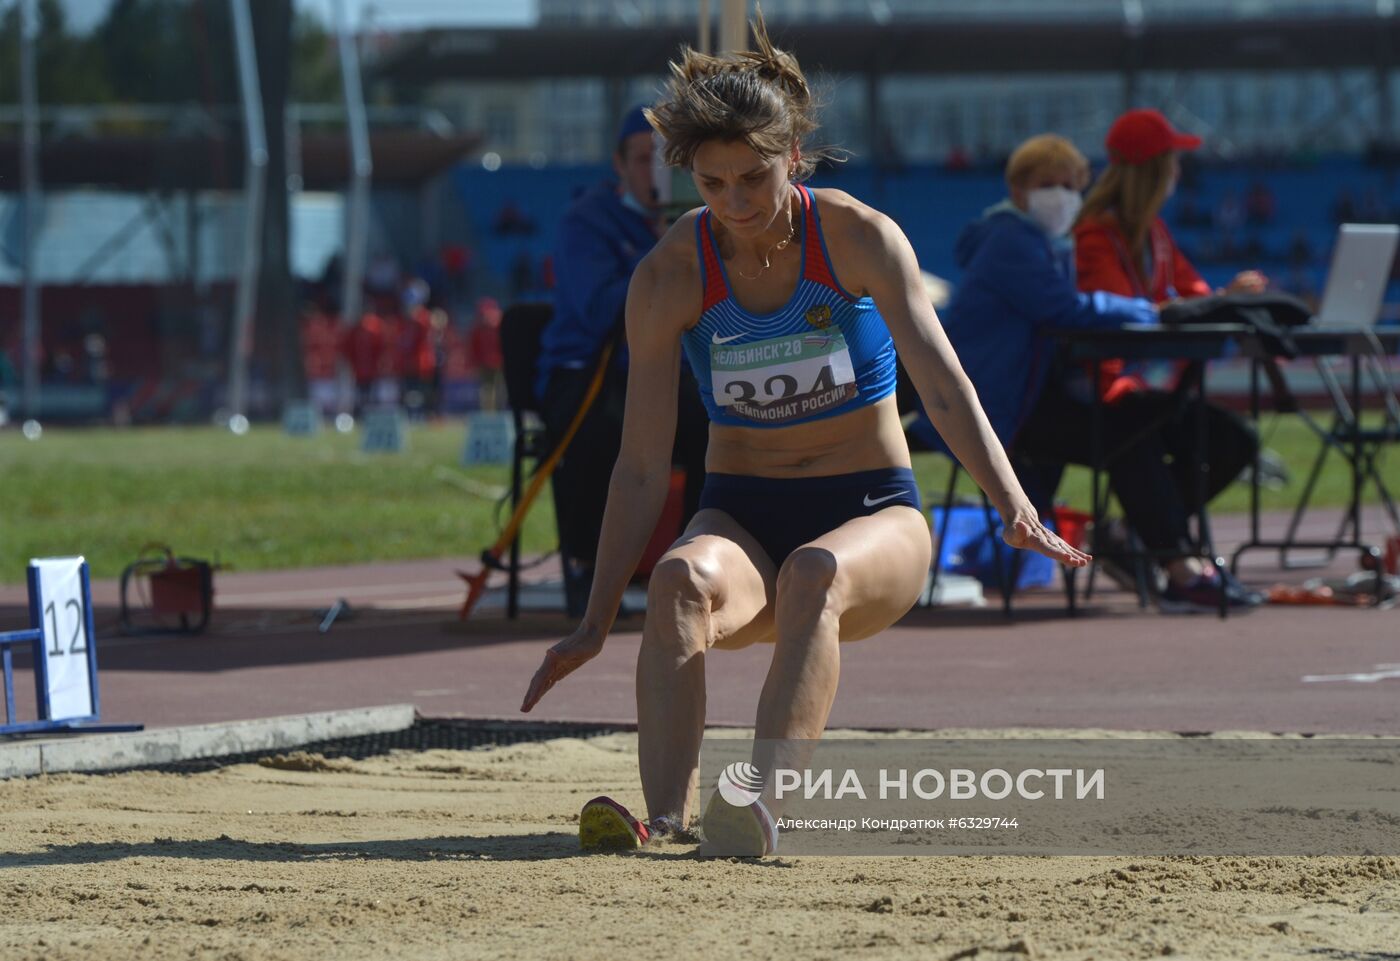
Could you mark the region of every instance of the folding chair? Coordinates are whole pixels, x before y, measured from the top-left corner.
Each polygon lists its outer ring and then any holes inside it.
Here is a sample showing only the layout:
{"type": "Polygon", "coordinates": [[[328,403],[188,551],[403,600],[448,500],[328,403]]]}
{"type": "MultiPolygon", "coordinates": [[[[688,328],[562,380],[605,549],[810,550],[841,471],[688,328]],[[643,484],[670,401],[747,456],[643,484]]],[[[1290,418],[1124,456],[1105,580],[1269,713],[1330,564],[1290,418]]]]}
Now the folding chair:
{"type": "MultiPolygon", "coordinates": [[[[926,420],[920,421],[922,405],[902,364],[897,362],[897,406],[906,425],[906,438],[912,451],[931,451],[944,454],[951,464],[947,488],[941,504],[942,511],[931,567],[928,597],[932,597],[942,572],[942,554],[955,501],[955,494],[958,476],[965,470],[926,420]]],[[[1021,569],[1021,552],[1003,544],[999,538],[993,538],[994,562],[1004,617],[1012,618],[1012,601],[1021,569]],[[1009,571],[1006,562],[1006,551],[1011,551],[1009,571]]],[[[1062,568],[1068,612],[1072,616],[1077,613],[1075,587],[1077,570],[1071,568],[1062,568]]],[[[988,530],[994,530],[997,519],[986,493],[978,490],[988,530]]]]}
{"type": "Polygon", "coordinates": [[[1322,566],[1331,562],[1340,548],[1361,541],[1360,518],[1360,499],[1368,480],[1375,488],[1396,532],[1400,532],[1400,511],[1379,470],[1378,461],[1385,445],[1400,443],[1400,406],[1383,347],[1373,335],[1368,338],[1369,353],[1354,354],[1348,358],[1324,356],[1314,358],[1314,364],[1332,406],[1331,424],[1325,426],[1294,402],[1289,406],[1320,439],[1320,446],[1278,551],[1281,568],[1322,566]],[[1330,452],[1336,451],[1350,467],[1354,480],[1350,497],[1332,544],[1324,548],[1324,559],[1296,561],[1288,554],[1307,545],[1294,546],[1298,531],[1330,452]],[[1369,380],[1369,389],[1381,399],[1382,417],[1380,425],[1363,426],[1359,402],[1369,380]],[[1350,392],[1345,388],[1335,364],[1340,360],[1350,367],[1350,392]],[[1351,543],[1343,540],[1350,527],[1351,543]]]}
{"type": "MultiPolygon", "coordinates": [[[[1021,572],[1022,551],[1013,549],[1003,543],[999,537],[992,537],[993,558],[998,590],[1001,596],[1003,616],[1011,620],[1013,597],[1021,572]]],[[[951,464],[948,482],[941,508],[940,521],[931,570],[930,597],[937,586],[942,570],[942,556],[953,508],[956,504],[956,487],[959,474],[966,471],[957,459],[948,454],[951,464]]],[[[1077,569],[1061,567],[1061,571],[1068,615],[1077,615],[1076,587],[1077,569]]],[[[988,531],[995,530],[998,519],[985,492],[979,490],[980,502],[988,531]]]]}

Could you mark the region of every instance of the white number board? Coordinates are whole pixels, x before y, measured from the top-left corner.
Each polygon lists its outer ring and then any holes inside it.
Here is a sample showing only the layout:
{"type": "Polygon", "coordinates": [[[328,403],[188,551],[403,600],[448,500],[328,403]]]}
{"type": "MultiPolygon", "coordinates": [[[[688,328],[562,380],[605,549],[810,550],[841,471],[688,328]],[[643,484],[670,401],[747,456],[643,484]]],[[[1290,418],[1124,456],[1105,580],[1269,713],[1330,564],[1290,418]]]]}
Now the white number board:
{"type": "Polygon", "coordinates": [[[511,414],[503,412],[481,412],[469,417],[467,436],[462,458],[463,465],[488,464],[503,464],[511,462],[515,439],[511,414]]]}
{"type": "Polygon", "coordinates": [[[48,720],[61,720],[92,717],[97,713],[93,688],[92,621],[88,605],[86,566],[83,557],[31,559],[31,604],[43,635],[48,711],[48,720]]]}
{"type": "Polygon", "coordinates": [[[404,449],[406,441],[406,433],[405,418],[401,410],[394,408],[374,408],[367,411],[363,420],[364,428],[361,444],[361,452],[398,452],[404,449]]]}
{"type": "Polygon", "coordinates": [[[289,436],[314,436],[319,432],[321,425],[321,420],[319,412],[312,404],[304,402],[292,402],[285,407],[283,415],[283,429],[289,436]]]}

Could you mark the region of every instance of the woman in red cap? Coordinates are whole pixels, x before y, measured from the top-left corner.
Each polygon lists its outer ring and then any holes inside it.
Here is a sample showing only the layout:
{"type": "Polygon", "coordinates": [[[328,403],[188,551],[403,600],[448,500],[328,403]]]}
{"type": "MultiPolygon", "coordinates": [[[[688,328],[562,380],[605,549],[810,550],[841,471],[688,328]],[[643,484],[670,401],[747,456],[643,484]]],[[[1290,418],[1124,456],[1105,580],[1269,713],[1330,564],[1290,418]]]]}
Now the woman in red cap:
{"type": "MultiPolygon", "coordinates": [[[[1078,288],[1148,299],[1158,304],[1215,293],[1177,247],[1159,212],[1173,192],[1180,175],[1179,152],[1199,148],[1201,138],[1175,130],[1163,114],[1153,109],[1132,109],[1112,124],[1105,141],[1110,162],[1088,192],[1073,231],[1078,288]]],[[[1119,361],[1105,361],[1097,388],[1108,404],[1108,432],[1129,438],[1147,421],[1166,421],[1147,438],[1159,451],[1135,450],[1133,460],[1158,466],[1111,479],[1138,535],[1162,560],[1168,580],[1160,599],[1165,610],[1213,610],[1223,589],[1232,606],[1252,607],[1260,599],[1191,554],[1185,534],[1187,513],[1196,503],[1196,479],[1188,466],[1193,463],[1195,408],[1153,389],[1119,361]],[[1130,502],[1146,498],[1153,509],[1130,510],[1130,502]]],[[[1209,446],[1205,456],[1209,469],[1205,499],[1212,499],[1251,461],[1258,440],[1248,424],[1225,409],[1206,404],[1209,446]]],[[[1266,277],[1253,270],[1237,274],[1224,293],[1258,293],[1267,286],[1266,277]]],[[[1053,403],[1042,403],[1036,413],[1043,422],[1064,421],[1063,412],[1053,403]]],[[[1066,407],[1082,401],[1065,397],[1066,407]]]]}
{"type": "MultiPolygon", "coordinates": [[[[1081,290],[1103,290],[1126,296],[1146,297],[1160,304],[1174,299],[1210,295],[1213,291],[1179,250],[1158,212],[1174,191],[1180,175],[1179,151],[1199,148],[1201,138],[1176,131],[1158,110],[1137,108],[1122,115],[1112,124],[1105,142],[1110,162],[1088,193],[1074,231],[1077,276],[1081,290]]],[[[1225,290],[1230,293],[1262,292],[1268,282],[1261,273],[1252,270],[1239,273],[1225,290]]]]}

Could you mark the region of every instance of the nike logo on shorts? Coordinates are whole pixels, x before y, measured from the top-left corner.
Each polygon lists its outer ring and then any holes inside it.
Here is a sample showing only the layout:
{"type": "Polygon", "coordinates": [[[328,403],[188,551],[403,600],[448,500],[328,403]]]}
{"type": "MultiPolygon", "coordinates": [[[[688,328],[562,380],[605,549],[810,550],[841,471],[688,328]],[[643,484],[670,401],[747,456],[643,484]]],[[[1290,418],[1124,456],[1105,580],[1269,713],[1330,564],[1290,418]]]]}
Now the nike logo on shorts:
{"type": "Polygon", "coordinates": [[[868,493],[863,500],[864,506],[868,507],[872,507],[887,501],[903,496],[906,492],[902,490],[895,493],[877,498],[872,498],[868,493]]]}
{"type": "Polygon", "coordinates": [[[733,341],[745,335],[741,333],[725,337],[720,337],[716,331],[712,336],[712,343],[717,344],[724,344],[733,341]]]}

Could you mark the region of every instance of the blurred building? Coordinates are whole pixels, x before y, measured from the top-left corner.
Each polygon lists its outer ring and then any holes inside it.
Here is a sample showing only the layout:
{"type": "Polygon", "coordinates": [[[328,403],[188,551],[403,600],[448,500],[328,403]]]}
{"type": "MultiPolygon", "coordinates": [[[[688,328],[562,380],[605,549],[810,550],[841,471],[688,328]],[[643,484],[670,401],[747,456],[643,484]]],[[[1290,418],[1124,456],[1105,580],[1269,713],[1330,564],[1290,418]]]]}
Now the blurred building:
{"type": "MultiPolygon", "coordinates": [[[[1400,101],[1400,80],[1391,68],[1398,28],[1393,0],[911,0],[766,0],[763,9],[777,40],[791,46],[814,73],[825,108],[825,136],[866,158],[898,151],[900,162],[942,161],[952,155],[983,159],[999,157],[1030,134],[1054,129],[1095,151],[1110,120],[1127,105],[1159,105],[1178,122],[1206,136],[1214,156],[1293,155],[1303,152],[1354,152],[1397,139],[1394,104],[1400,101]],[[834,55],[822,38],[835,33],[845,47],[834,55]],[[869,122],[874,105],[879,129],[869,122]]],[[[423,83],[425,98],[460,126],[483,132],[487,148],[508,164],[599,162],[609,149],[604,133],[626,105],[652,99],[662,80],[661,71],[626,76],[600,51],[593,71],[555,76],[544,45],[537,78],[491,79],[454,69],[423,83]]],[[[694,42],[700,0],[538,0],[537,38],[574,32],[582,44],[596,32],[634,39],[630,49],[656,51],[646,62],[658,65],[683,42],[694,42]]],[[[487,61],[500,31],[434,31],[429,43],[440,52],[456,44],[462,61],[487,61]]],[[[392,55],[383,65],[395,73],[392,55]]]]}

